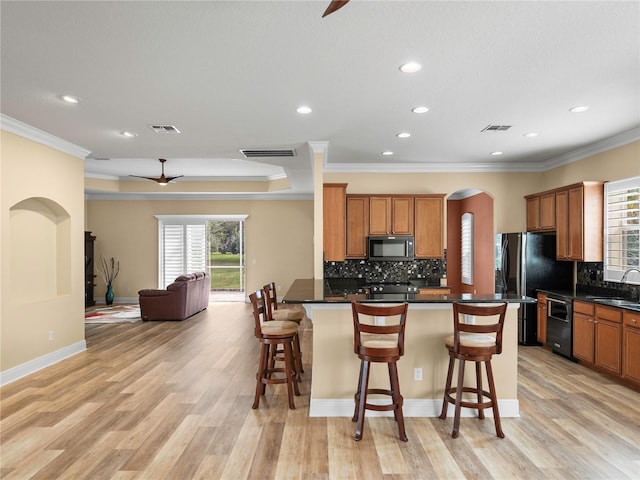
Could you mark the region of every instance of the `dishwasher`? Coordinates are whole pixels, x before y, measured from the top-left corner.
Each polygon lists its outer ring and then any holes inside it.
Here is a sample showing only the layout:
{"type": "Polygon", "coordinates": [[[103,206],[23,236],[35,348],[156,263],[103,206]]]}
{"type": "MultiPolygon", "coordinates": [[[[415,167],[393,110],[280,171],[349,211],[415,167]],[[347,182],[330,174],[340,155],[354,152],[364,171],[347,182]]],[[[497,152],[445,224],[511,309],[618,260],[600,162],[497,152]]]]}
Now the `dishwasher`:
{"type": "Polygon", "coordinates": [[[547,299],[547,343],[554,352],[566,357],[572,359],[573,322],[572,315],[572,298],[548,294],[547,299]]]}

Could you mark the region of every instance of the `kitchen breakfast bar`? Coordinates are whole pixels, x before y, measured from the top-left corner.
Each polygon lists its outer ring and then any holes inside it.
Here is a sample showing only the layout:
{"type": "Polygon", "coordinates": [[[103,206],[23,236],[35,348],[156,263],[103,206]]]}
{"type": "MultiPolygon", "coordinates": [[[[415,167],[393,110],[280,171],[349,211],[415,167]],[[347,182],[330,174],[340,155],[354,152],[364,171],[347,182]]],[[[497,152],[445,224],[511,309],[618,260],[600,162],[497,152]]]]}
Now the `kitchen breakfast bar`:
{"type": "MultiPolygon", "coordinates": [[[[493,358],[492,363],[501,417],[519,417],[517,390],[518,338],[518,310],[521,303],[535,303],[535,299],[522,296],[494,294],[424,294],[414,293],[392,294],[353,293],[335,294],[328,290],[321,279],[296,279],[283,299],[284,303],[303,305],[313,325],[313,340],[310,405],[310,416],[327,417],[352,416],[360,363],[353,350],[353,324],[350,303],[354,301],[378,304],[409,303],[405,334],[405,354],[398,363],[400,389],[404,399],[404,417],[435,417],[440,414],[449,358],[443,339],[453,332],[452,302],[460,302],[477,304],[496,303],[508,303],[503,335],[503,352],[493,358]]],[[[388,374],[384,365],[374,365],[371,370],[370,387],[388,388],[388,374]]],[[[462,415],[474,415],[478,412],[463,409],[462,415]]],[[[392,412],[370,412],[379,415],[392,415],[392,412]]],[[[474,369],[467,368],[464,374],[472,375],[474,369]]]]}

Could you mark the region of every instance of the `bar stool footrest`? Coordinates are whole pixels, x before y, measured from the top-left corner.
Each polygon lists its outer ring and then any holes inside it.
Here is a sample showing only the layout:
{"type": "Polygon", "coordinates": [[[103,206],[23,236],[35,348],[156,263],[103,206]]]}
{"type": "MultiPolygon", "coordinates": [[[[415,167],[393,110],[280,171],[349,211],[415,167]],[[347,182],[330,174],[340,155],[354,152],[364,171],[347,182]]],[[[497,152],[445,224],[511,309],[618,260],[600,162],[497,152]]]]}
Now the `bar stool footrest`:
{"type": "MultiPolygon", "coordinates": [[[[494,404],[490,392],[483,390],[480,392],[478,390],[471,387],[465,387],[461,390],[465,393],[472,393],[477,396],[479,392],[483,397],[489,398],[488,401],[479,403],[476,401],[466,400],[468,401],[463,400],[459,403],[461,407],[476,409],[482,409],[493,408],[494,404]]],[[[456,401],[455,396],[457,392],[457,388],[454,387],[447,391],[445,394],[447,402],[455,405],[456,401]]]]}

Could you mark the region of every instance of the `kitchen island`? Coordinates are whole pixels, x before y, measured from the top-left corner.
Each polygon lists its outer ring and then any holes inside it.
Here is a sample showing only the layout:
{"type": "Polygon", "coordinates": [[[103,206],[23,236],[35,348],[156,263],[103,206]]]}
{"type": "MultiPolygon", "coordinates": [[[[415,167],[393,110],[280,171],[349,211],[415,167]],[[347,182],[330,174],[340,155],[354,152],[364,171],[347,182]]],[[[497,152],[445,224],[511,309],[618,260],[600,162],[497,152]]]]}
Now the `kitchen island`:
{"type": "MultiPolygon", "coordinates": [[[[354,301],[383,304],[408,302],[409,306],[405,335],[405,354],[398,364],[400,387],[404,400],[404,416],[409,417],[434,417],[440,414],[449,356],[443,339],[453,331],[453,317],[451,304],[455,302],[476,303],[508,303],[503,336],[503,352],[492,360],[501,417],[519,417],[517,393],[517,315],[520,304],[535,302],[533,298],[510,295],[434,294],[405,293],[401,294],[351,293],[336,294],[328,290],[322,280],[310,279],[296,279],[284,297],[283,303],[302,304],[313,324],[312,378],[311,383],[310,416],[332,417],[353,415],[354,402],[353,397],[357,383],[360,363],[353,351],[353,324],[350,303],[354,301]]],[[[388,388],[388,374],[384,365],[372,365],[370,387],[388,388]]],[[[367,415],[391,415],[393,412],[367,412],[367,415]]],[[[475,416],[476,412],[464,409],[462,414],[475,416]]],[[[468,368],[466,373],[471,381],[473,368],[468,368]]]]}

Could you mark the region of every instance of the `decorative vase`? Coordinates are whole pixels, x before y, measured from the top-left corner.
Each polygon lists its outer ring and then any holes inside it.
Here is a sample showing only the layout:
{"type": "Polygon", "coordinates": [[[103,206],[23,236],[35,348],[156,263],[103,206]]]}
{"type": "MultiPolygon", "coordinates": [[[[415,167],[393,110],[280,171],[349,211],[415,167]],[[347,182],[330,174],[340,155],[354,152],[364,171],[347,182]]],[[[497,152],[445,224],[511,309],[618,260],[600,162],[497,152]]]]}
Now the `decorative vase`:
{"type": "Polygon", "coordinates": [[[107,286],[107,290],[105,296],[105,302],[107,305],[111,305],[113,303],[114,299],[114,294],[112,286],[112,284],[108,284],[107,286]]]}

